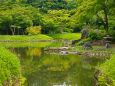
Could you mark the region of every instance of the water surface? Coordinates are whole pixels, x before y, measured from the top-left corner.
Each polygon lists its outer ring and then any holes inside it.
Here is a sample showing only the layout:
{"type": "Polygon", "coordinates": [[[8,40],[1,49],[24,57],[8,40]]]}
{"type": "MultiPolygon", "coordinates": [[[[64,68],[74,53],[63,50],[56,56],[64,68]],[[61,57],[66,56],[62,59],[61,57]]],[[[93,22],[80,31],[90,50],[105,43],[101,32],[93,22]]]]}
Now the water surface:
{"type": "MultiPolygon", "coordinates": [[[[103,63],[105,59],[103,57],[99,58],[100,57],[94,57],[74,55],[67,55],[51,54],[44,51],[44,48],[48,46],[46,46],[43,46],[42,48],[41,43],[39,48],[39,42],[37,47],[28,46],[24,47],[10,47],[9,50],[15,54],[17,55],[17,56],[20,60],[21,64],[22,74],[26,79],[24,86],[94,86],[93,82],[93,78],[95,71],[96,66],[98,66],[102,63],[103,63]]],[[[50,46],[56,46],[57,43],[53,43],[49,45],[50,46]]],[[[59,47],[62,44],[58,44],[59,47]]]]}

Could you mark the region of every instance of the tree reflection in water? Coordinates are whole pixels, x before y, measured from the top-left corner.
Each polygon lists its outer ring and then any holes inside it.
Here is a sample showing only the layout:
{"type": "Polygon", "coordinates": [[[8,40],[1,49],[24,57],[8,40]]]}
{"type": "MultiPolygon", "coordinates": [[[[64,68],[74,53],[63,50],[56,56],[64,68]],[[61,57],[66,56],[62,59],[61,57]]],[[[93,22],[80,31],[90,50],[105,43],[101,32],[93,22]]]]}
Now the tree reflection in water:
{"type": "Polygon", "coordinates": [[[31,48],[25,47],[27,48],[13,48],[13,51],[11,52],[15,52],[15,54],[19,55],[20,61],[21,61],[22,71],[23,76],[27,79],[25,83],[25,86],[93,86],[93,77],[95,69],[95,65],[96,66],[100,63],[102,63],[103,59],[101,59],[93,57],[91,58],[86,56],[70,55],[65,55],[47,54],[45,53],[42,48],[31,48]]]}

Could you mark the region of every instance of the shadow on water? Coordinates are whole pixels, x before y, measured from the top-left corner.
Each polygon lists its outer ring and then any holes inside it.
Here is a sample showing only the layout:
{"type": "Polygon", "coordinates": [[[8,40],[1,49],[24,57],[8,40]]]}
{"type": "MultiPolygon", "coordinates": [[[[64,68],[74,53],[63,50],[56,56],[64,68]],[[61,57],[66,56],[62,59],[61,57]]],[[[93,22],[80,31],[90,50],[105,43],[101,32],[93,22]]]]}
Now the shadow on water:
{"type": "MultiPolygon", "coordinates": [[[[19,58],[21,62],[22,74],[26,79],[25,84],[24,86],[93,86],[93,78],[95,71],[95,67],[99,65],[104,62],[104,58],[90,57],[86,56],[70,55],[66,55],[50,54],[44,53],[46,52],[42,49],[44,48],[34,47],[19,47],[17,48],[9,48],[9,50],[16,54],[19,58]]],[[[52,45],[53,46],[56,44],[52,45]]]]}

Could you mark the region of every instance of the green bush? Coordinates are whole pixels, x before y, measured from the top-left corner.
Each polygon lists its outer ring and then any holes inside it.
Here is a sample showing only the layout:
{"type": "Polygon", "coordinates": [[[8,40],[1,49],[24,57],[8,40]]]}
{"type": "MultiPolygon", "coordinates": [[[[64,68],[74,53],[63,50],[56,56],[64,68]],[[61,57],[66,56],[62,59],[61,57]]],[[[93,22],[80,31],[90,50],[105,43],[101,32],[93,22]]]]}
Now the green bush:
{"type": "Polygon", "coordinates": [[[83,45],[85,43],[83,42],[92,41],[90,40],[92,39],[89,38],[85,39],[75,44],[77,46],[83,45]]]}
{"type": "Polygon", "coordinates": [[[10,80],[12,78],[18,77],[20,74],[20,63],[18,58],[13,54],[6,49],[4,47],[0,46],[0,85],[3,84],[6,80],[10,80]]]}
{"type": "Polygon", "coordinates": [[[103,37],[101,33],[94,32],[94,30],[90,30],[88,36],[90,39],[94,40],[101,39],[103,37]]]}
{"type": "Polygon", "coordinates": [[[41,28],[42,30],[41,26],[32,26],[27,28],[26,27],[26,32],[30,35],[36,35],[41,33],[41,28]]]}
{"type": "Polygon", "coordinates": [[[63,27],[64,32],[69,32],[69,33],[73,32],[73,29],[70,29],[65,27],[64,29],[63,27]]]}
{"type": "MultiPolygon", "coordinates": [[[[110,60],[107,60],[106,62],[100,66],[100,69],[102,71],[103,74],[101,74],[99,75],[99,84],[103,84],[103,86],[115,86],[115,55],[112,55],[111,57],[110,60]],[[108,80],[110,79],[109,83],[111,81],[111,85],[109,85],[107,82],[108,82],[108,80]],[[108,79],[109,78],[109,79],[108,79]]],[[[99,85],[102,86],[102,85],[99,85]]]]}

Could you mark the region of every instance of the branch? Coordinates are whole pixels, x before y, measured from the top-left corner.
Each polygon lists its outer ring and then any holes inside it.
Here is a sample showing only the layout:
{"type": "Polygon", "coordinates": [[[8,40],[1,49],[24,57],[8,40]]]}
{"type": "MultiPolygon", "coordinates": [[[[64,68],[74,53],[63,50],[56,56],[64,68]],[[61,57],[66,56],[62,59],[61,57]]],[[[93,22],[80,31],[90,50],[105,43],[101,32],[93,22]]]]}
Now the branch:
{"type": "Polygon", "coordinates": [[[101,22],[104,26],[105,24],[103,20],[98,14],[97,12],[96,14],[98,18],[101,22]]]}

